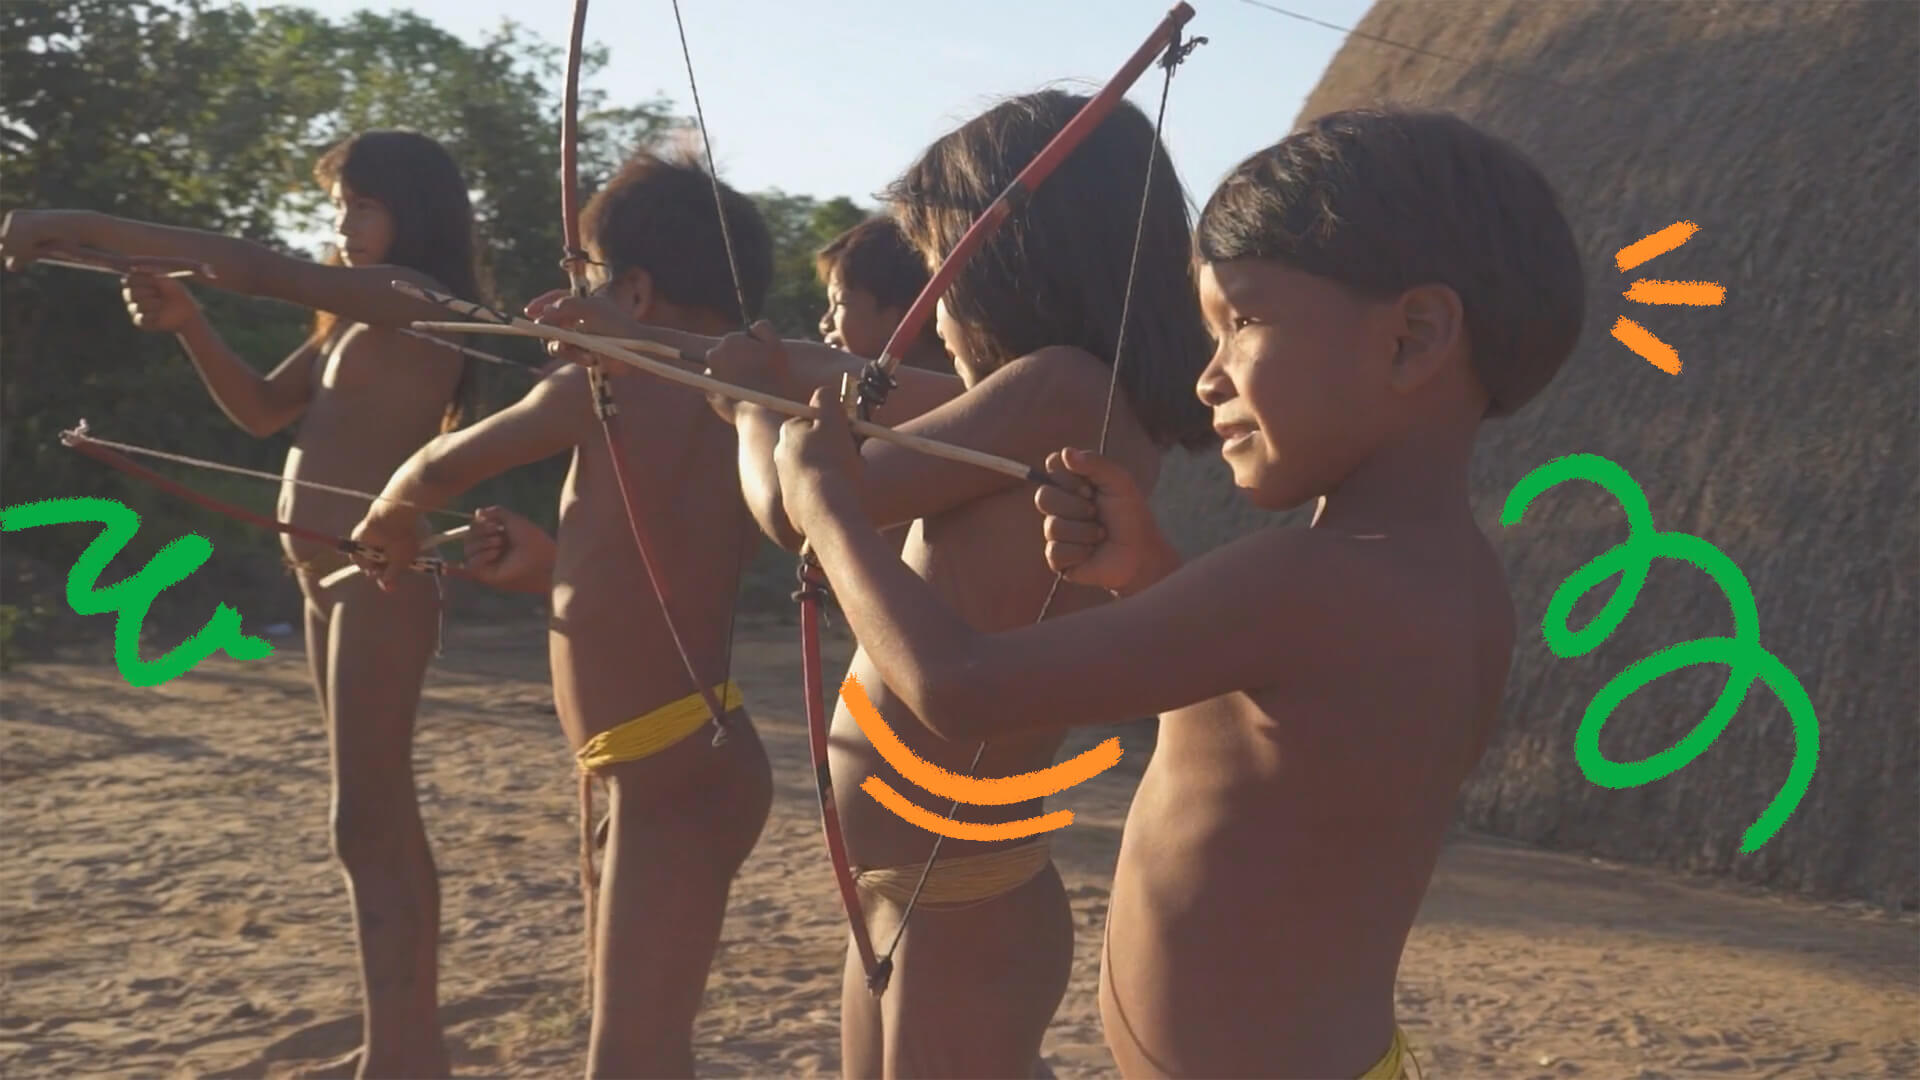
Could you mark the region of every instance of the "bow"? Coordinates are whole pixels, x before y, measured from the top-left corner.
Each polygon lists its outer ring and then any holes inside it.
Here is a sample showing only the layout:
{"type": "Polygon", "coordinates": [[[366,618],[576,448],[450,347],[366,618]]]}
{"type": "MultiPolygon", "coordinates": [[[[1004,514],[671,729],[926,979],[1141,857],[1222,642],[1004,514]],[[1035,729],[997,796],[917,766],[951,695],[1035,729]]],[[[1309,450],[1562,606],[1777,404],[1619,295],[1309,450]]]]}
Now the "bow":
{"type": "MultiPolygon", "coordinates": [[[[385,497],[336,486],[273,474],[91,437],[84,419],[75,428],[60,435],[62,443],[139,480],[200,507],[261,528],[327,546],[350,556],[376,554],[350,538],[327,535],[266,516],[196,491],[132,461],[126,454],[138,454],[196,467],[341,494],[374,502],[385,501],[385,497]]],[[[147,273],[172,278],[217,280],[209,267],[191,260],[153,256],[129,256],[94,248],[60,249],[37,262],[68,269],[126,276],[147,273]]],[[[471,571],[433,556],[415,558],[410,570],[479,580],[471,571]]],[[[474,358],[513,367],[526,367],[493,355],[454,344],[418,331],[402,329],[403,333],[474,358]]],[[[424,544],[428,548],[465,535],[465,526],[434,535],[424,544]]],[[[319,582],[324,589],[339,583],[353,568],[343,568],[319,582]]]]}
{"type": "MultiPolygon", "coordinates": [[[[667,593],[659,575],[622,458],[614,424],[618,411],[607,376],[598,363],[588,366],[590,390],[607,449],[610,468],[645,573],[654,592],[670,636],[692,682],[710,712],[716,729],[715,744],[723,743],[726,735],[726,708],[697,669],[673,619],[667,593]]],[[[581,244],[578,198],[578,87],[583,51],[583,36],[589,0],[575,0],[566,72],[561,133],[561,193],[564,249],[562,265],[568,274],[573,295],[585,298],[591,291],[586,274],[587,256],[581,244]]]]}
{"type": "MultiPolygon", "coordinates": [[[[950,251],[889,337],[880,357],[865,366],[854,402],[862,419],[870,420],[873,410],[883,403],[908,344],[921,332],[939,300],[972,257],[1088,135],[1113,111],[1125,93],[1159,54],[1167,73],[1153,135],[1157,146],[1173,69],[1204,37],[1182,43],[1181,31],[1195,11],[1183,0],[1170,11],[1102,89],[1088,101],[978,217],[950,251]]],[[[810,740],[829,852],[871,994],[884,994],[893,969],[893,958],[938,855],[944,836],[938,834],[886,952],[875,955],[839,827],[827,756],[827,716],[818,657],[818,606],[827,584],[815,557],[804,551],[797,572],[802,587],[794,594],[802,608],[802,638],[810,740]]],[[[1099,444],[1104,452],[1118,372],[1154,163],[1150,154],[1109,388],[1107,413],[1099,444]]],[[[1064,577],[1057,573],[1036,622],[1044,619],[1064,577]]],[[[967,775],[976,774],[987,744],[984,740],[977,749],[967,775]]],[[[956,801],[945,817],[952,821],[960,805],[956,801]]]]}
{"type": "MultiPolygon", "coordinates": [[[[198,467],[377,501],[384,497],[332,485],[286,477],[93,437],[84,418],[73,429],[60,433],[62,444],[147,484],[190,503],[247,524],[337,550],[348,557],[377,554],[351,538],[330,535],[246,509],[198,491],[135,462],[127,454],[138,454],[198,467]]],[[[475,574],[463,567],[435,558],[416,559],[413,570],[476,580],[475,574]]],[[[458,529],[435,535],[428,544],[463,536],[463,531],[458,529]]]]}
{"type": "MultiPolygon", "coordinates": [[[[702,678],[672,618],[668,597],[654,561],[623,461],[615,429],[617,405],[601,364],[588,365],[590,391],[605,441],[610,468],[636,548],[670,636],[687,673],[710,713],[715,730],[713,746],[723,745],[727,738],[726,710],[711,681],[702,678]]],[[[584,298],[591,292],[585,271],[588,259],[581,243],[578,200],[578,89],[588,0],[574,0],[563,106],[561,143],[563,260],[573,295],[584,298]]],[[[704,119],[679,6],[675,0],[674,12],[713,187],[716,213],[742,319],[747,317],[747,307],[704,119]]],[[[583,836],[580,856],[586,924],[588,995],[593,984],[596,876],[593,867],[591,841],[583,836]]],[[[729,603],[728,628],[720,686],[729,683],[738,589],[738,580],[729,603]]],[[[591,777],[582,771],[579,792],[583,830],[592,813],[591,777]]]]}

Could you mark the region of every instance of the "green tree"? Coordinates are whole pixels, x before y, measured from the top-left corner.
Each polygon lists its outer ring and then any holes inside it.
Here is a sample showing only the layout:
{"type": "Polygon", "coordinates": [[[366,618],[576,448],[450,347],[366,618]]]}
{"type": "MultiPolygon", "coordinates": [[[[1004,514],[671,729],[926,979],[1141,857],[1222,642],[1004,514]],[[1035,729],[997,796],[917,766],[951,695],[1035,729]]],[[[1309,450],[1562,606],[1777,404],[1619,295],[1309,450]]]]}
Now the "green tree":
{"type": "MultiPolygon", "coordinates": [[[[15,0],[0,7],[0,212],[24,206],[83,208],[237,234],[286,249],[283,231],[313,222],[324,197],[311,177],[314,160],[354,130],[399,126],[425,132],[445,143],[473,184],[479,239],[499,298],[514,304],[561,282],[558,152],[560,51],[508,23],[474,47],[415,15],[359,13],[337,23],[298,7],[213,6],[201,0],[15,0]]],[[[0,376],[0,483],[10,500],[73,493],[112,494],[164,519],[183,511],[58,448],[54,435],[83,414],[104,434],[214,459],[271,468],[286,449],[286,437],[254,441],[220,421],[172,342],[129,327],[111,278],[40,269],[0,280],[7,327],[0,376]]],[[[591,90],[582,100],[581,187],[592,191],[628,152],[677,125],[663,100],[613,108],[591,90]]],[[[216,323],[234,345],[264,367],[298,344],[311,315],[301,310],[210,291],[198,290],[216,323]]],[[[195,475],[196,487],[258,508],[272,505],[271,488],[195,475]]],[[[486,371],[492,404],[525,392],[526,375],[486,371]]],[[[532,343],[492,340],[488,350],[537,357],[532,343]]],[[[194,524],[264,543],[257,535],[210,524],[195,510],[194,524]]],[[[606,62],[605,49],[592,48],[584,59],[588,74],[606,62]]]]}
{"type": "MultiPolygon", "coordinates": [[[[317,155],[354,131],[380,127],[416,129],[446,144],[473,186],[479,244],[497,300],[512,306],[560,284],[559,137],[563,51],[509,21],[474,45],[413,14],[361,12],[336,20],[299,6],[250,7],[212,0],[8,0],[0,5],[0,213],[20,207],[81,208],[238,235],[293,252],[293,238],[318,231],[323,196],[311,176],[317,155]]],[[[160,539],[199,530],[228,555],[248,549],[275,559],[271,537],[153,491],[58,446],[57,432],[85,416],[100,435],[256,469],[277,469],[290,437],[254,440],[224,422],[171,339],[131,328],[111,277],[39,268],[0,276],[0,491],[8,504],[66,495],[107,496],[128,503],[149,522],[127,557],[143,558],[160,539]]],[[[785,333],[811,337],[825,301],[811,267],[816,248],[863,215],[849,199],[818,200],[776,191],[757,197],[776,239],[776,275],[766,313],[785,333]]],[[[666,99],[612,104],[587,81],[582,100],[580,182],[583,194],[593,192],[631,151],[687,131],[666,99]]],[[[264,369],[302,340],[313,313],[197,287],[210,316],[232,345],[264,369]]],[[[500,502],[552,524],[563,459],[491,482],[465,503],[500,502]]],[[[272,484],[195,471],[183,478],[198,490],[263,512],[274,506],[272,484]]],[[[532,384],[525,373],[482,367],[483,411],[516,398],[532,384]]],[[[7,553],[71,560],[71,538],[37,530],[9,538],[7,553]]],[[[534,343],[489,337],[475,344],[499,354],[540,355],[534,343]]],[[[606,49],[594,46],[583,59],[587,77],[607,63],[606,49]]]]}

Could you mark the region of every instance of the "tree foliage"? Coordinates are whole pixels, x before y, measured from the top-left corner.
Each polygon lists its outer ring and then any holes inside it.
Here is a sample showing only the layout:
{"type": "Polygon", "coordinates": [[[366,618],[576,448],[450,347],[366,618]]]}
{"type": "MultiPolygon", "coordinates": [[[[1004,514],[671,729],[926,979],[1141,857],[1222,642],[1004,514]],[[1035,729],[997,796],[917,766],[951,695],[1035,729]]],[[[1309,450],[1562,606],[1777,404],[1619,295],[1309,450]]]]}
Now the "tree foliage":
{"type": "MultiPolygon", "coordinates": [[[[359,129],[408,127],[446,144],[472,184],[481,250],[496,298],[511,306],[561,283],[558,142],[563,51],[509,21],[474,45],[409,12],[360,12],[336,21],[299,6],[252,8],[203,0],[9,0],[0,6],[0,212],[22,207],[82,208],[242,236],[289,251],[325,227],[312,163],[326,148],[359,129]]],[[[118,497],[159,523],[148,535],[197,530],[223,542],[269,552],[268,538],[130,483],[57,445],[57,432],[83,416],[103,436],[255,468],[276,469],[289,437],[252,440],[223,420],[171,339],[131,328],[112,277],[45,268],[0,276],[0,487],[8,504],[74,493],[118,497]]],[[[860,215],[853,203],[773,192],[757,197],[776,239],[776,278],[766,315],[786,333],[812,335],[824,298],[812,274],[812,251],[860,215]]],[[[617,103],[583,89],[580,168],[582,189],[590,193],[633,149],[683,132],[686,124],[664,99],[617,103]]],[[[214,323],[235,347],[264,370],[299,344],[312,315],[305,310],[196,288],[214,323]]],[[[473,493],[551,522],[559,461],[473,493]]],[[[272,485],[196,472],[184,478],[198,489],[260,510],[273,506],[272,485]]],[[[520,395],[531,384],[519,371],[483,371],[489,409],[520,395]]],[[[532,353],[532,344],[489,338],[489,351],[532,353]]],[[[588,76],[607,62],[605,48],[590,48],[584,60],[588,76]]],[[[25,533],[8,539],[10,552],[42,541],[25,533]]]]}

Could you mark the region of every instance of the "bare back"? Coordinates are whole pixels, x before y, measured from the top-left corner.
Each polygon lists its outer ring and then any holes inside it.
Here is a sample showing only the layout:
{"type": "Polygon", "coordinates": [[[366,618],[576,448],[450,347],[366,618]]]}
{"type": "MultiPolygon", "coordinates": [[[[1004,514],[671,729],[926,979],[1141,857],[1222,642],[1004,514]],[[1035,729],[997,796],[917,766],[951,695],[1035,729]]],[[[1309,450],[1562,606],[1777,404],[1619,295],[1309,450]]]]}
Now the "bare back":
{"type": "Polygon", "coordinates": [[[1395,610],[1371,611],[1382,631],[1304,683],[1219,697],[1163,715],[1157,747],[1128,817],[1113,888],[1103,979],[1108,1039],[1126,1075],[1275,1075],[1276,1062],[1301,1075],[1358,1075],[1372,1060],[1353,1057],[1355,1047],[1383,1051],[1392,1035],[1394,981],[1402,948],[1429,881],[1461,782],[1481,755],[1496,719],[1514,637],[1512,611],[1497,557],[1470,521],[1433,532],[1364,540],[1316,528],[1318,553],[1297,572],[1353,575],[1396,599],[1395,610]]]}

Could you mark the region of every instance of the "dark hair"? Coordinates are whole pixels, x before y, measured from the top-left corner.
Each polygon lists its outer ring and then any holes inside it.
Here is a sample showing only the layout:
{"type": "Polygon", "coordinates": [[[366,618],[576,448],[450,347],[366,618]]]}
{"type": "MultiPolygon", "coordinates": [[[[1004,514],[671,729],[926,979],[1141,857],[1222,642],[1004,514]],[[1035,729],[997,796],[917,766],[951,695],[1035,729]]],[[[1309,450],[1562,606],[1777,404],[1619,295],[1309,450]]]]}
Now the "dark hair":
{"type": "MultiPolygon", "coordinates": [[[[909,243],[896,222],[885,214],[872,216],[840,234],[816,253],[815,269],[823,286],[837,269],[845,286],[870,293],[881,308],[907,309],[925,287],[930,277],[925,260],[909,243]]],[[[937,349],[940,344],[934,321],[928,320],[921,331],[917,344],[937,349]]]]}
{"type": "Polygon", "coordinates": [[[668,159],[643,150],[628,160],[582,211],[582,231],[586,241],[598,250],[613,277],[635,268],[646,270],[660,295],[675,303],[710,311],[740,325],[759,315],[773,275],[772,241],[766,223],[751,200],[722,183],[720,189],[726,217],[725,236],[715,207],[714,180],[691,157],[668,159]],[[729,235],[748,311],[741,313],[725,243],[729,235]]]}
{"type": "Polygon", "coordinates": [[[1461,300],[1474,371],[1491,400],[1488,416],[1509,415],[1533,398],[1551,381],[1575,345],[1584,317],[1584,276],[1574,240],[1548,181],[1517,149],[1457,117],[1437,112],[1384,109],[1343,111],[1324,116],[1238,165],[1213,194],[1201,215],[1196,234],[1196,252],[1209,263],[1249,258],[1271,259],[1340,284],[1364,297],[1386,299],[1423,284],[1444,284],[1461,300]]]}
{"type": "MultiPolygon", "coordinates": [[[[367,131],[353,136],[327,150],[316,163],[314,176],[323,189],[340,180],[356,194],[377,200],[388,210],[395,232],[385,262],[426,273],[453,295],[485,304],[474,241],[474,216],[467,185],[454,160],[437,141],[410,131],[367,131]]],[[[469,411],[474,391],[474,361],[467,358],[443,419],[442,431],[456,427],[469,411]]],[[[316,336],[323,336],[332,329],[330,321],[316,324],[316,336]]]]}
{"type": "MultiPolygon", "coordinates": [[[[998,230],[961,272],[944,297],[972,356],[988,370],[1048,346],[1075,346],[1111,364],[1115,353],[1147,166],[1151,160],[1152,181],[1118,383],[1145,430],[1159,446],[1203,446],[1214,438],[1208,413],[1196,396],[1195,384],[1211,353],[1193,285],[1188,212],[1174,168],[1144,114],[1124,100],[998,230]]],[[[933,143],[886,194],[901,230],[931,266],[951,250],[972,222],[1089,99],[1079,94],[1048,90],[1008,99],[933,143]]]]}

